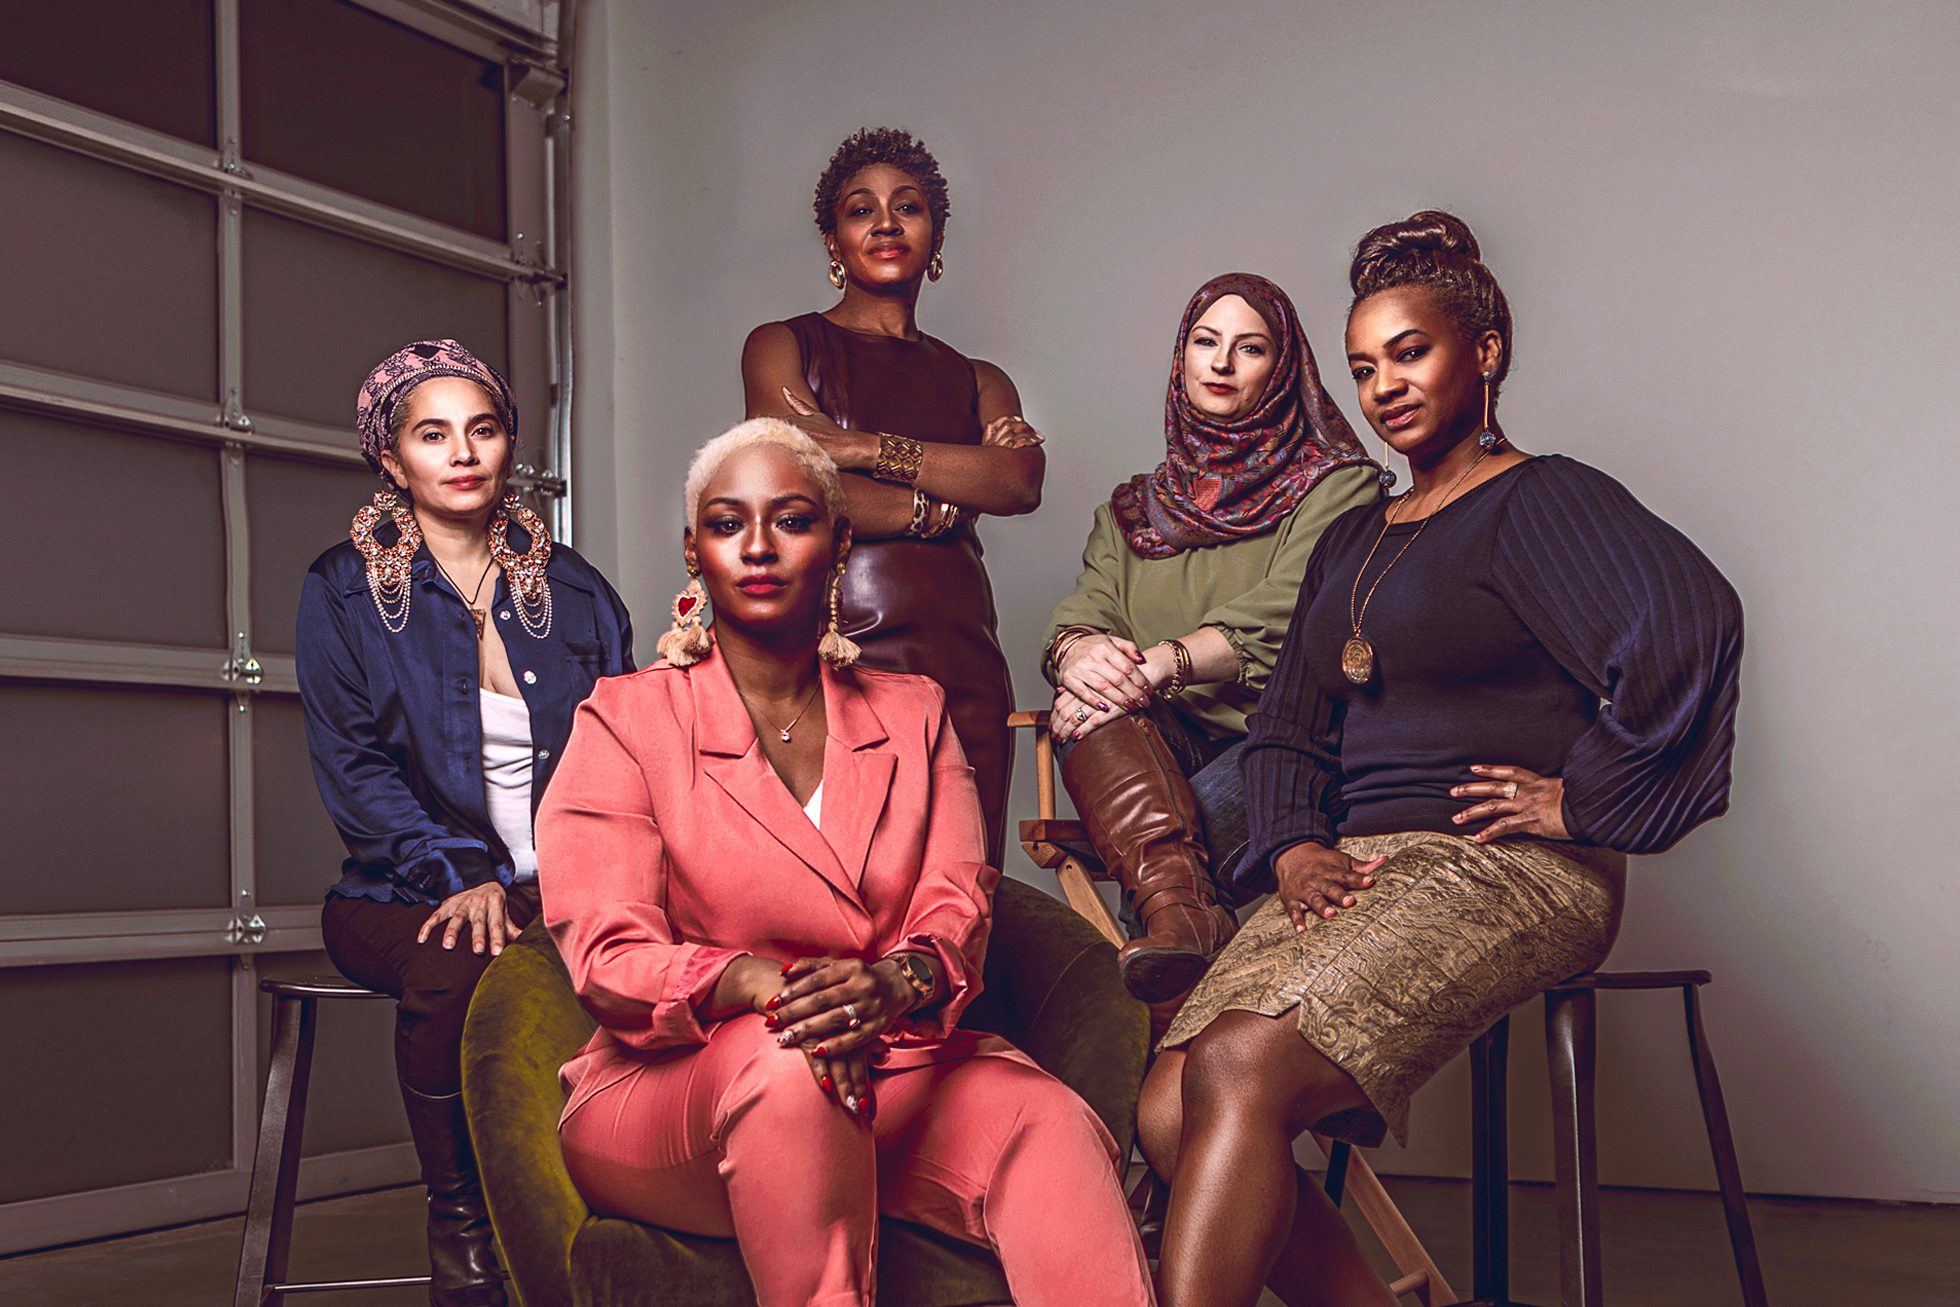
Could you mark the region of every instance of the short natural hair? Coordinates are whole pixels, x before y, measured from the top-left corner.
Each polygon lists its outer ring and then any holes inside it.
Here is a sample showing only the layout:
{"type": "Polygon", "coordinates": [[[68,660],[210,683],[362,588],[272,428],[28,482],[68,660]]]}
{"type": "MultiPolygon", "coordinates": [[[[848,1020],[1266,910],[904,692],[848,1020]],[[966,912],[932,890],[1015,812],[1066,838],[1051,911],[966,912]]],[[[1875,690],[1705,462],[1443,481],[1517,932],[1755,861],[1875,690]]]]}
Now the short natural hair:
{"type": "Polygon", "coordinates": [[[772,444],[789,451],[817,484],[823,496],[824,506],[833,519],[841,515],[843,492],[840,473],[832,458],[815,440],[791,423],[775,417],[757,417],[743,422],[703,444],[693,456],[685,479],[684,494],[687,527],[695,526],[701,497],[709,480],[730,455],[756,444],[772,444]]]}
{"type": "Polygon", "coordinates": [[[1459,218],[1445,211],[1428,210],[1369,231],[1359,243],[1349,271],[1355,306],[1376,293],[1403,286],[1419,286],[1429,292],[1471,343],[1494,330],[1502,341],[1502,353],[1493,378],[1493,392],[1503,384],[1512,363],[1513,331],[1509,303],[1494,276],[1481,260],[1479,245],[1469,226],[1459,218]]]}
{"type": "Polygon", "coordinates": [[[948,186],[933,155],[906,130],[891,128],[863,128],[846,138],[837,148],[818,183],[813,204],[818,230],[826,236],[835,231],[837,202],[844,184],[863,169],[876,164],[886,164],[910,175],[925,194],[936,242],[942,239],[949,212],[948,186]]]}

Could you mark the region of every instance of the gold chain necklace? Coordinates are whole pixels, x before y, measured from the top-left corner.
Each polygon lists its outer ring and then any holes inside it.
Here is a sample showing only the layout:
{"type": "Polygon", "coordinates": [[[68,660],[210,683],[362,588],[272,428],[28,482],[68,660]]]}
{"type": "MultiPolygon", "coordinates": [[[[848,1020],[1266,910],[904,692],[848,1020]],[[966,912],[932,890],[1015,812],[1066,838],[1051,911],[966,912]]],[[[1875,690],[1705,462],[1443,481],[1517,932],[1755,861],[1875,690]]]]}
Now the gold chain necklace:
{"type": "Polygon", "coordinates": [[[809,710],[821,688],[821,675],[818,681],[807,697],[801,709],[787,726],[777,727],[748,695],[737,687],[738,692],[751,709],[777,732],[780,740],[784,743],[791,743],[791,732],[809,710]]]}
{"type": "Polygon", "coordinates": [[[1342,671],[1349,681],[1357,686],[1367,684],[1373,677],[1375,669],[1374,649],[1362,634],[1362,625],[1368,604],[1382,580],[1421,535],[1430,521],[1449,504],[1454,493],[1481,463],[1490,451],[1484,448],[1446,492],[1442,503],[1423,518],[1415,531],[1374,580],[1364,598],[1359,593],[1359,582],[1389,529],[1394,523],[1391,514],[1395,504],[1385,510],[1383,528],[1357,572],[1350,598],[1351,637],[1343,646],[1341,657],[1342,671]]]}

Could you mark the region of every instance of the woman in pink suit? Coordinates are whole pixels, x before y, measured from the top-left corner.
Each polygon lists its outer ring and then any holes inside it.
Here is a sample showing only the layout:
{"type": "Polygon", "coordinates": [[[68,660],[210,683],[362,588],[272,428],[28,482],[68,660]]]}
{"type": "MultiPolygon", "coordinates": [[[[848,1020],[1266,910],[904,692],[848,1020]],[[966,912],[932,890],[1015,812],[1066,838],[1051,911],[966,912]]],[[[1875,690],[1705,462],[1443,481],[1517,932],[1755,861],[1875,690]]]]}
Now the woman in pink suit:
{"type": "Polygon", "coordinates": [[[684,1232],[738,1239],[761,1305],[872,1303],[878,1214],[883,1212],[994,1248],[1018,1304],[1149,1304],[1147,1267],[1118,1184],[1113,1141],[1088,1106],[1001,1037],[959,1031],[958,1014],[978,992],[997,871],[986,865],[982,808],[938,685],[922,676],[851,669],[854,648],[835,629],[836,593],[850,545],[836,467],[816,443],[785,421],[750,420],[702,447],[687,476],[685,549],[691,581],[652,668],[601,682],[582,709],[537,823],[544,915],[599,1032],[561,1074],[571,1093],[560,1127],[569,1171],[593,1207],[684,1232]],[[701,624],[703,597],[713,602],[713,631],[701,624]]]}

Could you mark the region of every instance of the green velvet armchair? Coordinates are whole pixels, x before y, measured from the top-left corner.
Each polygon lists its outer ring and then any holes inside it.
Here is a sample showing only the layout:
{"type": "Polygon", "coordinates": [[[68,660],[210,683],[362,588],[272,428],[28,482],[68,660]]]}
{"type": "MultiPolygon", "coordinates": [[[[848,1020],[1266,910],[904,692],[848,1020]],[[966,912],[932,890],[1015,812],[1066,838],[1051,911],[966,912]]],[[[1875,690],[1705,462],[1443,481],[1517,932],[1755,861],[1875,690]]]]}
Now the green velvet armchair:
{"type": "MultiPolygon", "coordinates": [[[[512,1282],[524,1307],[621,1307],[648,1304],[724,1307],[754,1304],[752,1289],[734,1241],[683,1235],[590,1211],[564,1166],[556,1126],[564,1102],[556,1072],[590,1037],[595,1025],[579,1005],[560,955],[538,921],[525,931],[484,974],[472,1003],[463,1037],[464,1093],[490,1212],[512,1282]]],[[[1021,882],[1003,878],[995,899],[995,916],[981,993],[962,1018],[962,1027],[1001,1033],[1082,1096],[1099,1115],[1127,1157],[1148,1045],[1148,1011],[1122,988],[1111,945],[1067,905],[1021,882]]],[[[987,1251],[922,1227],[887,1218],[879,1240],[879,1299],[896,1307],[972,1307],[1011,1301],[997,1262],[987,1251]]]]}

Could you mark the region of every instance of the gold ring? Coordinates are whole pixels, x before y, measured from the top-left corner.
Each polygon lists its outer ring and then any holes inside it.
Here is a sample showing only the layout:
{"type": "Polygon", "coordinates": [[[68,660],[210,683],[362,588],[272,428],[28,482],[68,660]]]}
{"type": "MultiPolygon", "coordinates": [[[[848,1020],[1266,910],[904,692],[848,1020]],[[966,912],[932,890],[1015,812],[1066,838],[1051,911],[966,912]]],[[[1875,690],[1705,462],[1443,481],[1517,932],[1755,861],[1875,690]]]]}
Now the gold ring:
{"type": "Polygon", "coordinates": [[[1510,800],[1514,800],[1518,797],[1519,787],[1517,782],[1513,781],[1508,783],[1508,788],[1506,798],[1510,800]]]}

